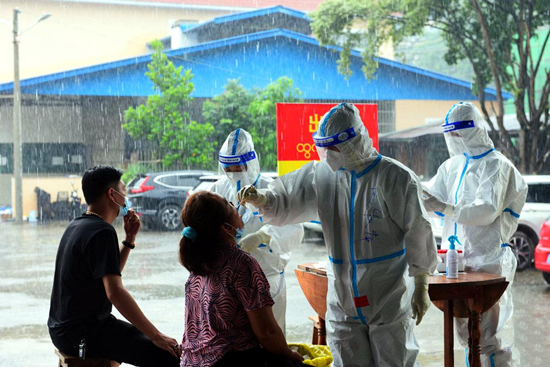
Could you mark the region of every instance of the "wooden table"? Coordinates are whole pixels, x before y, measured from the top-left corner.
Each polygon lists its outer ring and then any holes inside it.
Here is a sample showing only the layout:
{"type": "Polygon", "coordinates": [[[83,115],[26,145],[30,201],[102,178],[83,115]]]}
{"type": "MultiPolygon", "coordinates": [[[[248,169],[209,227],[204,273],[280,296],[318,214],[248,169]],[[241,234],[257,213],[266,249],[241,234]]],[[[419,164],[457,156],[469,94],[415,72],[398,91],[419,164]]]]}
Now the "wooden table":
{"type": "Polygon", "coordinates": [[[506,279],[499,275],[484,273],[459,273],[458,279],[450,279],[443,275],[431,275],[429,283],[429,292],[430,298],[437,308],[444,312],[444,345],[445,367],[454,367],[454,321],[453,317],[468,318],[469,341],[468,339],[469,353],[468,359],[471,367],[481,367],[481,315],[492,307],[500,298],[508,286],[506,279]]]}
{"type": "MultiPolygon", "coordinates": [[[[445,367],[454,367],[454,317],[468,318],[469,338],[469,361],[471,367],[481,367],[480,355],[481,351],[481,315],[494,305],[502,295],[508,284],[503,276],[484,273],[459,273],[459,279],[450,279],[443,275],[431,275],[429,282],[429,292],[430,298],[437,308],[444,312],[444,349],[445,367]]],[[[300,285],[308,301],[320,318],[324,321],[326,312],[326,296],[328,284],[326,274],[326,263],[307,263],[299,265],[295,272],[300,285]]]]}

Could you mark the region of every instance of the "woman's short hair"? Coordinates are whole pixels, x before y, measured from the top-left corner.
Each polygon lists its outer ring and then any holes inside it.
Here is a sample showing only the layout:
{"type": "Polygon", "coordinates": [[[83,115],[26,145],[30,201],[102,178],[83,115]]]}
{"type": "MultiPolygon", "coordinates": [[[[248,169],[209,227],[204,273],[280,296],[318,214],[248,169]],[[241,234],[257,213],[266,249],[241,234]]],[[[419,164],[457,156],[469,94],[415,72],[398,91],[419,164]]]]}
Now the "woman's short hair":
{"type": "Polygon", "coordinates": [[[213,266],[217,259],[221,248],[224,242],[220,235],[220,229],[225,223],[229,222],[231,214],[228,201],[223,197],[215,193],[207,191],[200,191],[188,197],[181,213],[181,221],[185,227],[191,227],[197,234],[196,238],[192,239],[182,236],[180,243],[179,255],[180,261],[185,268],[197,275],[206,275],[216,270],[213,266]]]}

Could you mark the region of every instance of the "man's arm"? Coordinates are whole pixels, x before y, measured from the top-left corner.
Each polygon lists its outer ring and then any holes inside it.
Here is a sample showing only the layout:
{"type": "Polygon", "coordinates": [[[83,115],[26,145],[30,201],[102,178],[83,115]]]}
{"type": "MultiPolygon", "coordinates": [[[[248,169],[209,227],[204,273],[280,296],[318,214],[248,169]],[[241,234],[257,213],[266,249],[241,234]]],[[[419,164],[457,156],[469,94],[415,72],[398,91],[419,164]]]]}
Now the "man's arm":
{"type": "MultiPolygon", "coordinates": [[[[124,228],[126,235],[125,241],[135,247],[135,243],[137,234],[141,226],[141,223],[139,218],[133,209],[129,209],[128,213],[124,218],[124,228]]],[[[130,253],[131,248],[121,244],[120,247],[120,271],[122,272],[124,268],[130,253]]]]}
{"type": "Polygon", "coordinates": [[[120,275],[111,275],[102,276],[102,279],[106,292],[108,298],[116,308],[129,322],[135,326],[153,342],[156,346],[169,352],[175,357],[179,356],[178,342],[174,339],[162,334],[145,316],[133,298],[124,287],[120,275]]]}
{"type": "Polygon", "coordinates": [[[303,223],[312,220],[318,219],[316,199],[316,193],[314,181],[315,171],[315,162],[311,162],[295,171],[291,172],[270,183],[267,189],[260,189],[256,190],[252,185],[247,186],[239,191],[237,195],[238,200],[242,203],[247,202],[257,207],[264,216],[263,219],[265,223],[280,226],[303,223]]]}
{"type": "Polygon", "coordinates": [[[499,161],[485,167],[483,172],[479,173],[481,177],[480,181],[476,189],[474,200],[465,204],[461,199],[455,206],[454,212],[450,219],[462,225],[477,226],[486,226],[492,223],[501,215],[508,205],[514,201],[516,197],[522,193],[522,191],[526,193],[527,188],[523,181],[520,174],[512,167],[499,161]]]}
{"type": "Polygon", "coordinates": [[[121,244],[120,247],[120,271],[122,272],[124,268],[130,253],[131,249],[121,244]]]}

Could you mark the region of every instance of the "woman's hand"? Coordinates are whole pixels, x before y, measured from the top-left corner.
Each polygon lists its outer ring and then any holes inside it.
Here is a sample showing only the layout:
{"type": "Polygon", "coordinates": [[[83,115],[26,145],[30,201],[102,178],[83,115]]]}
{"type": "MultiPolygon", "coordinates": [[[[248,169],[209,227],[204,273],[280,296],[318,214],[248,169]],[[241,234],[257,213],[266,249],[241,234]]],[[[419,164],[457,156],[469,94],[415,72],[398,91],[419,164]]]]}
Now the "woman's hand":
{"type": "Polygon", "coordinates": [[[299,353],[295,351],[291,351],[292,353],[292,355],[290,357],[291,360],[299,362],[302,362],[304,359],[299,353]]]}

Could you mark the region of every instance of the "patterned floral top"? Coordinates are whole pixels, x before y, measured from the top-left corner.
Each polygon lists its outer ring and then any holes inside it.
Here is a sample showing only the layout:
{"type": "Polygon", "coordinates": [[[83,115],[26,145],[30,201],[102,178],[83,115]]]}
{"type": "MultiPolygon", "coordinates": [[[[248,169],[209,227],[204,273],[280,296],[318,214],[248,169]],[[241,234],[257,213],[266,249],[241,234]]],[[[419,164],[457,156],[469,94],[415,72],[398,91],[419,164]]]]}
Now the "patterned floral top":
{"type": "Polygon", "coordinates": [[[191,274],[185,286],[186,294],[186,325],[182,343],[182,367],[198,366],[207,367],[213,365],[223,358],[226,353],[233,351],[243,351],[258,346],[259,342],[253,331],[246,312],[274,304],[270,293],[269,284],[257,261],[247,253],[228,243],[223,249],[214,269],[220,269],[215,273],[205,276],[191,274]]]}

